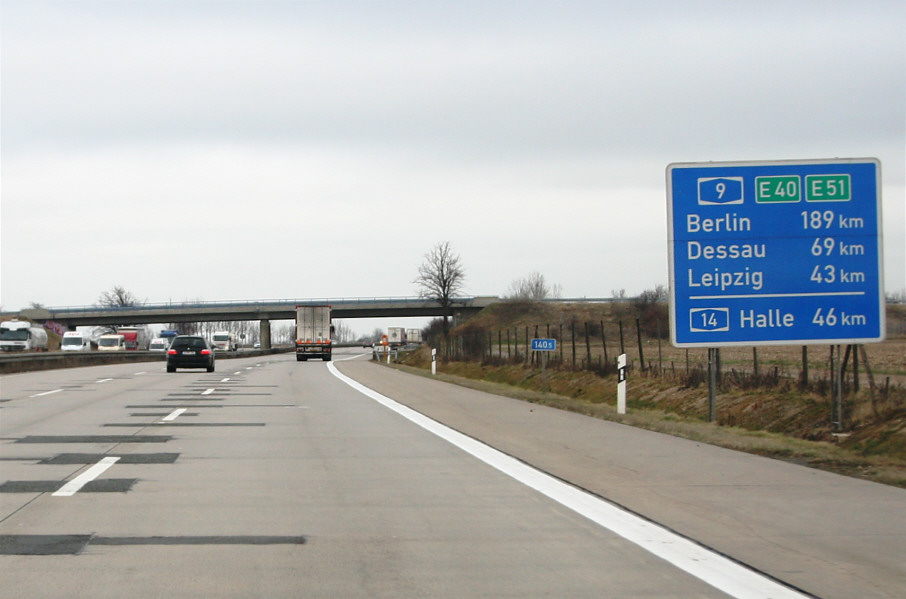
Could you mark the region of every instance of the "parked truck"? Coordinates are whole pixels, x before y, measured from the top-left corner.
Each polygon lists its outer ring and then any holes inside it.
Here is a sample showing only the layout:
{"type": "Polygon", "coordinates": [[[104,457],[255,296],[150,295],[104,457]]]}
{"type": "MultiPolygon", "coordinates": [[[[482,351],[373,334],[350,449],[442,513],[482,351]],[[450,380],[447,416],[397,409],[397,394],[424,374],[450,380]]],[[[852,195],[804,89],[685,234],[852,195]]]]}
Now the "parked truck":
{"type": "Polygon", "coordinates": [[[406,329],[402,327],[388,327],[388,342],[391,347],[398,347],[407,343],[407,336],[406,329]]]}
{"type": "Polygon", "coordinates": [[[15,319],[0,323],[0,350],[5,351],[48,351],[48,336],[43,327],[35,326],[31,322],[15,319]]]}
{"type": "Polygon", "coordinates": [[[330,361],[332,357],[332,343],[331,338],[334,328],[331,323],[331,307],[327,305],[296,305],[296,330],[295,351],[297,361],[306,361],[309,357],[320,358],[324,361],[330,361]]]}
{"type": "Polygon", "coordinates": [[[116,333],[123,336],[126,350],[131,351],[148,351],[151,337],[147,326],[122,326],[117,328],[116,333]]]}

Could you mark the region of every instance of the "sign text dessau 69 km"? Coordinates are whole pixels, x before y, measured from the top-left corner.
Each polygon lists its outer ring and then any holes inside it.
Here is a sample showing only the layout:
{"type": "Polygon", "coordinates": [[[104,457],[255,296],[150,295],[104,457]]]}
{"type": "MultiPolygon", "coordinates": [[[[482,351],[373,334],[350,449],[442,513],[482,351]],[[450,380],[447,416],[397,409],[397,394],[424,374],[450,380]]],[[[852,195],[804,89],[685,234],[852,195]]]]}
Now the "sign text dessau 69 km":
{"type": "Polygon", "coordinates": [[[672,164],[667,167],[668,224],[669,232],[672,343],[680,347],[713,347],[740,345],[865,343],[884,339],[885,324],[882,270],[880,197],[880,164],[875,158],[836,160],[672,164]]]}

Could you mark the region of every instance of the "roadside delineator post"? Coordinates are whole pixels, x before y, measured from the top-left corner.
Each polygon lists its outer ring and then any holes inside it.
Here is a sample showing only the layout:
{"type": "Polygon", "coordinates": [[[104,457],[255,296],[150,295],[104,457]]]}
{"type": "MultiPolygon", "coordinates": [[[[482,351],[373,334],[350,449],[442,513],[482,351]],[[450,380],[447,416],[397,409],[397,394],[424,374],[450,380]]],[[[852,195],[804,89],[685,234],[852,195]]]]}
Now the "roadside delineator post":
{"type": "Polygon", "coordinates": [[[436,375],[436,359],[437,349],[433,347],[432,352],[432,358],[431,369],[432,375],[436,375]]]}
{"type": "Polygon", "coordinates": [[[625,353],[618,356],[618,385],[617,408],[618,414],[626,414],[626,361],[627,357],[625,353]]]}

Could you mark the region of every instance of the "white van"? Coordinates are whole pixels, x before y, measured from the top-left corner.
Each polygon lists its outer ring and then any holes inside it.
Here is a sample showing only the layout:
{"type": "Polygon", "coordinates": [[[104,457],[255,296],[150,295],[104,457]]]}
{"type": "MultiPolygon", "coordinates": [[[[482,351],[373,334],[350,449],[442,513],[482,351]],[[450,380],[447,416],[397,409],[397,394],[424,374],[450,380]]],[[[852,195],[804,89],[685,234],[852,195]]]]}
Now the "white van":
{"type": "Polygon", "coordinates": [[[60,351],[91,351],[91,346],[90,341],[87,336],[75,331],[68,331],[64,333],[61,343],[60,351]]]}
{"type": "Polygon", "coordinates": [[[98,351],[125,351],[125,339],[123,335],[117,334],[106,334],[100,336],[98,340],[98,351]]]}
{"type": "Polygon", "coordinates": [[[152,351],[166,352],[170,348],[171,339],[159,337],[151,340],[149,346],[149,350],[152,351]]]}

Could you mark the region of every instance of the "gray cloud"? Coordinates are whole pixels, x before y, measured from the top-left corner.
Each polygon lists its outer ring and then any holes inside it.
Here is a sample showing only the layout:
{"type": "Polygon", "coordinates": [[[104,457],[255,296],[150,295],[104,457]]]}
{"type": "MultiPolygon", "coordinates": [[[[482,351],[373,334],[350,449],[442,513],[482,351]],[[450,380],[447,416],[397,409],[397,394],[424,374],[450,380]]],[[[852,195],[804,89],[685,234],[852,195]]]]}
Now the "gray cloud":
{"type": "Polygon", "coordinates": [[[904,287],[903,199],[906,127],[906,10],[899,2],[641,2],[306,3],[302,2],[4,2],[2,28],[3,305],[16,308],[32,300],[54,305],[89,303],[112,284],[125,284],[149,299],[407,295],[422,253],[442,239],[451,239],[470,268],[469,291],[502,294],[512,280],[539,269],[568,295],[602,296],[619,287],[635,292],[666,281],[664,169],[669,162],[684,161],[878,156],[884,168],[888,286],[904,287]],[[174,270],[192,232],[233,241],[203,273],[174,270]],[[329,250],[329,265],[292,250],[301,236],[329,250]],[[24,251],[25,231],[40,222],[49,243],[24,251]],[[71,247],[60,242],[74,226],[89,233],[90,245],[71,247]],[[140,241],[111,235],[125,223],[140,224],[140,241]],[[63,247],[87,272],[64,267],[58,260],[63,247]],[[45,282],[28,275],[38,268],[48,274],[45,282]]]}

